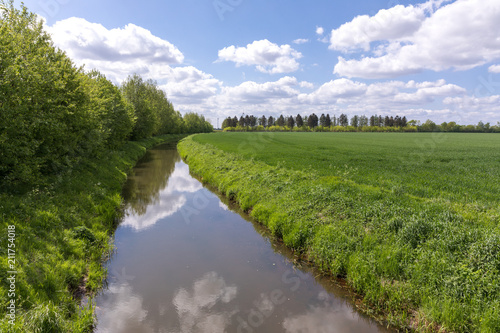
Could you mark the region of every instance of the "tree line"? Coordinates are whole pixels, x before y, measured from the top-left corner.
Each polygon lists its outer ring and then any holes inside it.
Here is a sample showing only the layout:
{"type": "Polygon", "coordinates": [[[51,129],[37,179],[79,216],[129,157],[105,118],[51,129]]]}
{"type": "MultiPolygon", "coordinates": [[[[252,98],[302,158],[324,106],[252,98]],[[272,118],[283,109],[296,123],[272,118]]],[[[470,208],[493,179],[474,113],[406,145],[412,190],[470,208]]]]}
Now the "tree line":
{"type": "Polygon", "coordinates": [[[323,114],[319,117],[314,113],[308,116],[288,116],[280,115],[279,117],[267,116],[256,117],[252,115],[243,115],[239,117],[227,117],[222,124],[223,131],[309,131],[356,132],[360,131],[365,132],[460,132],[500,133],[500,121],[494,127],[489,123],[480,122],[476,125],[460,125],[455,122],[444,122],[439,125],[430,120],[423,123],[415,120],[408,121],[406,117],[373,115],[371,117],[354,115],[350,119],[346,114],[342,114],[338,117],[323,114]]]}
{"type": "Polygon", "coordinates": [[[0,185],[18,182],[33,182],[43,175],[55,174],[76,164],[80,159],[103,155],[107,151],[115,149],[130,139],[137,140],[163,134],[178,133],[211,132],[213,128],[201,115],[190,113],[183,116],[176,110],[165,94],[154,81],[142,79],[139,75],[131,75],[121,86],[117,86],[96,70],[86,71],[81,67],[76,67],[66,54],[54,46],[50,36],[44,29],[41,21],[23,5],[18,9],[14,7],[13,1],[0,1],[0,103],[0,185]]]}

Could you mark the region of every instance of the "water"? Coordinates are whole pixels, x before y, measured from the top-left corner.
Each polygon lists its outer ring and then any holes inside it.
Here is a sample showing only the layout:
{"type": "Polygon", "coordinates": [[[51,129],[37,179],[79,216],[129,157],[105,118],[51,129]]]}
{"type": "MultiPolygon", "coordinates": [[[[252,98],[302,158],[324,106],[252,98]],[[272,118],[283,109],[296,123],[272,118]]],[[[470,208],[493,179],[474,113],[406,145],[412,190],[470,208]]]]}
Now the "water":
{"type": "Polygon", "coordinates": [[[249,221],[232,205],[212,192],[190,175],[188,166],[182,162],[173,145],[163,145],[149,151],[134,169],[124,189],[124,195],[127,203],[126,215],[115,233],[116,252],[107,264],[108,270],[107,288],[95,299],[98,322],[96,332],[121,332],[125,333],[158,332],[181,333],[194,332],[287,332],[291,333],[362,332],[386,332],[387,330],[357,312],[346,296],[346,292],[301,263],[258,225],[249,221]]]}

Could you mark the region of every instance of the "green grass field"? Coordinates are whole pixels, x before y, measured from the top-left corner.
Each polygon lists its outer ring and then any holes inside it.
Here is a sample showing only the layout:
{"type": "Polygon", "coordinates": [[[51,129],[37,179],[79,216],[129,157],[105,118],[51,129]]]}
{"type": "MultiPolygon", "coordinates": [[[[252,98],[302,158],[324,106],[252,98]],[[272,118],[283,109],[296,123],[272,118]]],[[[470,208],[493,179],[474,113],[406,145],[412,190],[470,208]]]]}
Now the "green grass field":
{"type": "Polygon", "coordinates": [[[302,253],[327,273],[346,278],[349,284],[364,296],[368,311],[395,326],[415,329],[419,331],[498,332],[500,327],[500,136],[494,134],[424,133],[216,133],[197,135],[186,139],[179,144],[179,150],[190,166],[191,170],[235,200],[257,220],[265,225],[288,246],[302,253]]]}
{"type": "Polygon", "coordinates": [[[334,176],[346,177],[357,183],[374,186],[427,198],[437,198],[464,203],[476,203],[485,207],[498,207],[500,200],[500,135],[492,135],[451,133],[331,133],[225,133],[221,135],[197,135],[194,140],[201,143],[209,143],[227,152],[239,153],[246,158],[253,158],[270,165],[281,163],[284,167],[296,170],[313,169],[316,174],[323,177],[334,176]]]}

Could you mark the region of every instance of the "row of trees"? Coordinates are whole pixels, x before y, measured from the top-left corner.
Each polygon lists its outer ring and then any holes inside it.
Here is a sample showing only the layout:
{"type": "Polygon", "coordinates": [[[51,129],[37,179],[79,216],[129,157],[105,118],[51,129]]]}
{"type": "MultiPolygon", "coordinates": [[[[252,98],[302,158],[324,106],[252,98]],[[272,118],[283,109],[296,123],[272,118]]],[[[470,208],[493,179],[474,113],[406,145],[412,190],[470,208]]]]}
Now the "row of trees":
{"type": "Polygon", "coordinates": [[[349,119],[346,114],[342,114],[338,117],[323,114],[319,117],[313,113],[308,116],[301,116],[299,113],[296,117],[279,115],[277,118],[264,116],[258,117],[251,115],[236,117],[227,117],[222,124],[222,128],[226,131],[281,131],[285,130],[294,131],[335,131],[339,132],[348,131],[359,131],[372,132],[376,131],[389,132],[397,131],[414,132],[432,132],[436,131],[449,132],[480,132],[485,133],[496,132],[500,132],[500,121],[496,126],[492,126],[488,123],[485,124],[480,122],[476,125],[459,125],[454,122],[445,122],[440,125],[436,124],[432,121],[428,120],[423,124],[418,121],[412,120],[408,121],[406,116],[388,116],[372,115],[371,117],[354,115],[349,119]]]}
{"type": "Polygon", "coordinates": [[[19,9],[14,8],[13,2],[1,1],[0,6],[0,185],[15,182],[31,182],[44,175],[57,173],[72,166],[82,158],[97,156],[117,147],[130,139],[140,139],[161,134],[211,131],[212,127],[203,117],[195,114],[188,114],[183,117],[176,111],[163,92],[154,81],[145,80],[136,75],[129,77],[119,88],[97,71],[86,72],[81,68],[76,67],[64,52],[54,47],[51,37],[45,32],[41,21],[23,6],[19,9]]]}
{"type": "Polygon", "coordinates": [[[346,114],[341,114],[337,119],[336,115],[332,117],[328,114],[322,114],[319,118],[314,112],[311,115],[302,117],[299,113],[296,117],[290,116],[286,117],[282,115],[276,118],[263,116],[258,118],[252,115],[241,116],[239,119],[236,117],[229,117],[224,120],[222,125],[222,129],[229,127],[242,127],[240,128],[248,127],[252,128],[257,126],[261,126],[265,128],[276,126],[293,128],[296,127],[300,128],[306,126],[313,129],[319,126],[323,127],[340,126],[345,127],[350,126],[358,128],[367,126],[390,127],[406,127],[408,123],[406,117],[390,117],[388,116],[384,117],[376,115],[370,117],[354,115],[350,120],[346,114]]]}

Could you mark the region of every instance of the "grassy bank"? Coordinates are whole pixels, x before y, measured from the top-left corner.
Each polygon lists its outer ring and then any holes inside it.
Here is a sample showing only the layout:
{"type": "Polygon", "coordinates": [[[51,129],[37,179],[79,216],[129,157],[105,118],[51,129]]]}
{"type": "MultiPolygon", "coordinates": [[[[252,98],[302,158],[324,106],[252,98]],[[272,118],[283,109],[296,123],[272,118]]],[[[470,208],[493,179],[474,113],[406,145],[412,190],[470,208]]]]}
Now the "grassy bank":
{"type": "Polygon", "coordinates": [[[0,254],[0,314],[2,318],[0,325],[0,332],[90,332],[94,322],[92,305],[80,307],[80,299],[85,294],[91,294],[99,289],[106,274],[101,264],[112,248],[111,236],[119,219],[122,186],[126,179],[126,174],[147,149],[160,143],[180,139],[181,135],[167,135],[149,139],[127,143],[118,150],[109,153],[102,159],[84,161],[64,175],[50,179],[49,185],[20,194],[0,193],[0,229],[1,235],[0,254]],[[9,324],[8,307],[10,300],[15,300],[16,315],[14,325],[9,324]],[[15,296],[10,293],[9,271],[18,271],[15,275],[15,296]],[[9,262],[8,251],[10,243],[15,245],[15,262],[9,262]],[[8,231],[14,231],[8,239],[8,231]]]}
{"type": "Polygon", "coordinates": [[[491,137],[464,137],[462,133],[449,137],[437,137],[433,134],[305,133],[281,133],[260,135],[252,133],[217,133],[189,137],[179,143],[178,148],[193,172],[234,200],[254,218],[265,225],[289,247],[301,252],[326,272],[346,279],[355,290],[363,295],[367,310],[376,316],[382,315],[391,325],[422,331],[495,332],[500,331],[500,216],[498,190],[498,142],[491,137]]]}

